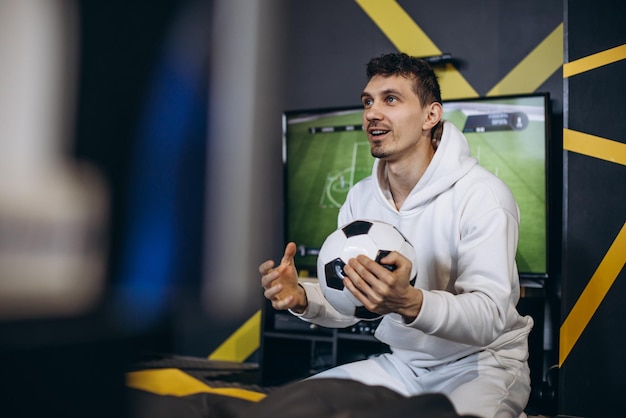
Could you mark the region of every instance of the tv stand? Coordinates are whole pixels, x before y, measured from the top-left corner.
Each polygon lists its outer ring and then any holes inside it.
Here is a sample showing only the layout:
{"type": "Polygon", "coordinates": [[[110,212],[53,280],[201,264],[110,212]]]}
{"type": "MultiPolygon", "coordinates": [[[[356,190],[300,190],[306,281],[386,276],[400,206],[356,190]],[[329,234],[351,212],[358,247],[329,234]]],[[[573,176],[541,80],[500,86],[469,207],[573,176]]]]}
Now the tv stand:
{"type": "Polygon", "coordinates": [[[277,386],[307,377],[338,365],[368,358],[372,355],[389,351],[388,346],[375,339],[373,335],[379,321],[362,321],[350,327],[341,329],[327,328],[305,322],[285,311],[277,311],[272,308],[270,302],[266,300],[263,308],[260,362],[260,384],[267,386],[277,386]]]}

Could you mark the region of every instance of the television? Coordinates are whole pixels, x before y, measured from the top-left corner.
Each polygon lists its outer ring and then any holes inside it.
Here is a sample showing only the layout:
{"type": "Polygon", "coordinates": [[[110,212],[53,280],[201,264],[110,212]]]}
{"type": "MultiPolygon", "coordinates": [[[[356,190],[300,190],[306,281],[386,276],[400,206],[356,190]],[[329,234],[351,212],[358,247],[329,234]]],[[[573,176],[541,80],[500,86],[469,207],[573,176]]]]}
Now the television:
{"type": "MultiPolygon", "coordinates": [[[[337,228],[337,216],[351,186],[370,174],[374,160],[362,124],[362,106],[340,108],[288,111],[283,114],[283,153],[285,188],[285,239],[296,243],[298,249],[295,260],[299,273],[302,277],[316,277],[316,257],[325,238],[337,228]]],[[[533,93],[522,95],[496,96],[443,101],[444,119],[451,121],[463,132],[469,142],[472,156],[485,168],[503,180],[512,191],[520,208],[521,217],[518,250],[516,259],[521,278],[542,280],[548,276],[548,166],[550,103],[548,93],[533,93]]]]}

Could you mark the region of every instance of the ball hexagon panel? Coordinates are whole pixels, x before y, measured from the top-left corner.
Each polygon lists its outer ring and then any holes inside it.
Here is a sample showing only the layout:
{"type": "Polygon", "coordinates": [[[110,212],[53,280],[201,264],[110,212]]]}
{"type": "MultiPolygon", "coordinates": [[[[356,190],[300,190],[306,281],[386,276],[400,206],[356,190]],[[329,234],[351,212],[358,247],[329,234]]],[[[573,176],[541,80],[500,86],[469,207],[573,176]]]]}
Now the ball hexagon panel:
{"type": "Polygon", "coordinates": [[[393,251],[398,251],[414,263],[410,274],[412,286],[416,280],[415,255],[415,250],[402,233],[390,224],[379,221],[361,220],[356,220],[340,228],[329,235],[321,247],[317,262],[319,283],[325,297],[334,308],[342,314],[362,319],[372,320],[380,317],[380,315],[367,310],[343,284],[345,265],[350,259],[363,254],[374,260],[392,272],[397,266],[381,264],[381,260],[393,251]]]}

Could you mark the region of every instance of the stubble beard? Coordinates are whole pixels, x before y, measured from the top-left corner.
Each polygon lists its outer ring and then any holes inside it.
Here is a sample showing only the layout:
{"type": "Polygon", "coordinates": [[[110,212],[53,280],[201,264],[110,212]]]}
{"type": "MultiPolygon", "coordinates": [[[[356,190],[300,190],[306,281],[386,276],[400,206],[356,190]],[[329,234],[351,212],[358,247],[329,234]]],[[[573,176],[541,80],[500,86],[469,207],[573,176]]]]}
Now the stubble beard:
{"type": "Polygon", "coordinates": [[[380,159],[383,159],[390,156],[390,152],[386,151],[382,145],[382,144],[378,143],[375,141],[371,143],[371,153],[372,157],[380,159]]]}

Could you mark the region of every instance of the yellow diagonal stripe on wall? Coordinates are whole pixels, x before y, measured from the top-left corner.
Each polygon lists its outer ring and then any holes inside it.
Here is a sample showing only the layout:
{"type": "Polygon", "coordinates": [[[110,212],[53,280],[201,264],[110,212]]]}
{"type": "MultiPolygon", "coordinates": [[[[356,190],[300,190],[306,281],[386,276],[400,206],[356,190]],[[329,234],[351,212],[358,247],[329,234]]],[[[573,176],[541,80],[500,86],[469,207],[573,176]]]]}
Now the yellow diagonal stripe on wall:
{"type": "Polygon", "coordinates": [[[563,131],[563,149],[578,153],[619,164],[626,165],[626,144],[615,141],[565,128],[563,131]]]}
{"type": "MultiPolygon", "coordinates": [[[[355,0],[358,4],[394,45],[400,51],[413,56],[430,56],[439,55],[443,53],[395,0],[355,0]]],[[[443,99],[474,97],[479,95],[452,64],[447,64],[442,68],[435,68],[441,87],[443,99]]]]}
{"type": "Polygon", "coordinates": [[[626,44],[597,53],[592,55],[564,64],[563,69],[563,77],[565,78],[569,77],[606,65],[616,62],[620,60],[626,59],[626,44]]]}
{"type": "Polygon", "coordinates": [[[563,65],[563,24],[561,23],[512,70],[497,84],[487,93],[487,96],[497,95],[527,93],[534,92],[553,74],[563,65]]]}
{"type": "Polygon", "coordinates": [[[215,360],[239,362],[243,362],[260,347],[261,323],[261,310],[259,310],[213,352],[207,357],[211,360],[215,360]]]}
{"type": "MultiPolygon", "coordinates": [[[[560,328],[560,338],[559,361],[560,367],[564,362],[622,269],[626,262],[626,224],[625,224],[574,306],[560,328]]],[[[563,133],[563,149],[619,164],[626,165],[626,144],[564,128],[563,133]]]]}
{"type": "Polygon", "coordinates": [[[432,56],[441,54],[442,52],[430,39],[424,32],[395,0],[355,0],[372,20],[389,39],[398,50],[414,56],[432,56]]]}
{"type": "Polygon", "coordinates": [[[626,222],[606,254],[577,301],[560,328],[559,366],[562,366],[574,346],[622,269],[626,263],[626,222]]]}

